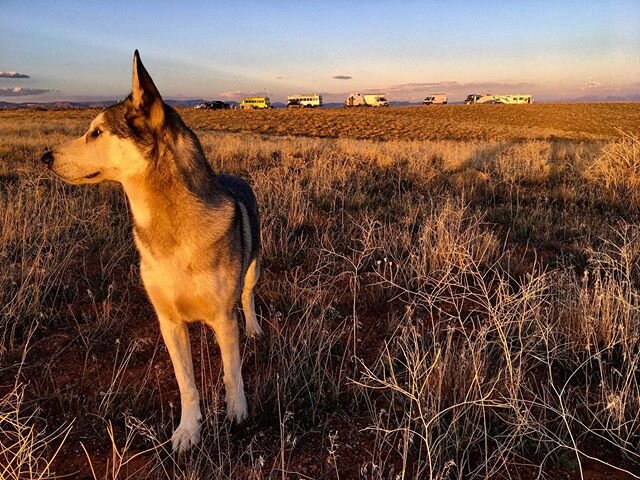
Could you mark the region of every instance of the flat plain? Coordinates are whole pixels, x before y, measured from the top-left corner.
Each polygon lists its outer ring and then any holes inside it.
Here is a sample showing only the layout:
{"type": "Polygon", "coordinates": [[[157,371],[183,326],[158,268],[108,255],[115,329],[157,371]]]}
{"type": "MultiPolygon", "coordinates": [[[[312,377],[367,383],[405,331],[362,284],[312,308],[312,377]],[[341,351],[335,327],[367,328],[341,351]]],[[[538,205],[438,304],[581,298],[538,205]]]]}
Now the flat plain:
{"type": "MultiPolygon", "coordinates": [[[[535,139],[594,140],[618,137],[621,131],[632,134],[640,133],[640,108],[637,103],[565,103],[559,104],[503,105],[460,105],[384,108],[351,108],[286,110],[280,109],[245,111],[241,110],[202,110],[182,108],[178,109],[192,129],[225,132],[251,132],[260,134],[379,140],[486,140],[508,139],[512,140],[535,139]]],[[[69,122],[76,120],[81,122],[93,118],[98,110],[86,109],[59,111],[3,111],[2,116],[4,122],[53,121],[61,117],[69,122]]]]}
{"type": "Polygon", "coordinates": [[[640,104],[537,104],[521,106],[487,105],[346,110],[178,111],[198,135],[215,171],[243,175],[254,185],[261,208],[264,264],[255,304],[266,335],[257,341],[242,337],[245,381],[251,417],[241,426],[230,426],[225,419],[220,357],[213,334],[200,324],[191,326],[192,346],[205,419],[202,443],[186,456],[172,455],[168,440],[178,418],[178,390],[151,306],[140,284],[127,204],[119,185],[73,187],[62,183],[37,164],[42,151],[82,134],[98,110],[0,111],[0,478],[138,478],[303,479],[638,478],[640,474],[640,294],[640,104]]]}

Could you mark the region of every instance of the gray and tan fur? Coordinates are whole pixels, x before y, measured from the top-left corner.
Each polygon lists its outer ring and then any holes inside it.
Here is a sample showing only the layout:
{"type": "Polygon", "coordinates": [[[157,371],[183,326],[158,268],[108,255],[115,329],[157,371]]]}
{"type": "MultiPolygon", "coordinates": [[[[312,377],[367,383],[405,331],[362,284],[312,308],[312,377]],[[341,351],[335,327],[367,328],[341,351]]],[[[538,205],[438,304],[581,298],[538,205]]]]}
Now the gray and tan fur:
{"type": "Polygon", "coordinates": [[[239,422],[248,415],[242,377],[238,327],[234,312],[235,305],[241,297],[248,335],[258,335],[262,332],[255,315],[253,290],[259,275],[259,220],[256,199],[249,185],[242,178],[215,174],[205,158],[198,138],[183,122],[175,110],[165,104],[136,51],[133,62],[133,85],[131,95],[122,102],[108,108],[96,117],[84,135],[45,154],[41,159],[55,173],[70,184],[95,183],[106,180],[122,183],[132,211],[135,242],[140,254],[140,271],[145,288],[157,314],[162,334],[173,364],[181,396],[181,420],[172,437],[174,449],[184,451],[199,441],[201,414],[194,377],[187,322],[202,321],[213,328],[221,351],[228,417],[239,422]]]}

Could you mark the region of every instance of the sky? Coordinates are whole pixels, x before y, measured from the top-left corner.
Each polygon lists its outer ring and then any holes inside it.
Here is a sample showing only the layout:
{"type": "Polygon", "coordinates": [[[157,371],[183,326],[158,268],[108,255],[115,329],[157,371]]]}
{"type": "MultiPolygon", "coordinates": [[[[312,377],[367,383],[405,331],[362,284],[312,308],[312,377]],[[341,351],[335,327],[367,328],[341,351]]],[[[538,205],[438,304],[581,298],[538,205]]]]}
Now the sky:
{"type": "Polygon", "coordinates": [[[249,94],[268,94],[273,101],[284,101],[289,94],[322,93],[327,101],[343,101],[350,92],[385,92],[391,101],[419,101],[430,93],[448,93],[451,100],[462,100],[468,93],[532,94],[539,100],[558,101],[589,97],[640,98],[640,0],[618,1],[563,0],[387,1],[210,1],[26,1],[0,0],[0,101],[37,101],[120,99],[130,92],[132,54],[136,47],[164,98],[238,100],[249,94]]]}

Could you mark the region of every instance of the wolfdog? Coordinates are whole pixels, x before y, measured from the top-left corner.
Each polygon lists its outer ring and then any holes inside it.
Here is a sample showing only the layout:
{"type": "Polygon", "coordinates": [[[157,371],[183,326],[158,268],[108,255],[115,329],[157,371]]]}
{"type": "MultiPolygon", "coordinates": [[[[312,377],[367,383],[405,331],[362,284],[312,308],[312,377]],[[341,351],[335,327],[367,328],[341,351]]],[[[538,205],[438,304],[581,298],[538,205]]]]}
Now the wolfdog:
{"type": "Polygon", "coordinates": [[[66,182],[74,184],[97,183],[106,180],[122,183],[133,216],[133,234],[140,257],[140,272],[145,289],[158,317],[161,332],[173,365],[181,397],[181,420],[172,437],[173,450],[184,451],[199,442],[201,417],[199,394],[195,384],[187,322],[200,320],[212,327],[221,351],[228,418],[240,422],[248,415],[241,369],[238,327],[234,309],[240,297],[245,316],[247,334],[251,336],[263,333],[255,315],[253,290],[258,279],[260,266],[260,244],[258,206],[252,188],[242,178],[226,175],[216,175],[205,157],[199,139],[184,123],[176,111],[164,102],[136,50],[133,59],[133,90],[125,100],[106,109],[95,118],[83,136],[44,154],[40,160],[66,182]]]}

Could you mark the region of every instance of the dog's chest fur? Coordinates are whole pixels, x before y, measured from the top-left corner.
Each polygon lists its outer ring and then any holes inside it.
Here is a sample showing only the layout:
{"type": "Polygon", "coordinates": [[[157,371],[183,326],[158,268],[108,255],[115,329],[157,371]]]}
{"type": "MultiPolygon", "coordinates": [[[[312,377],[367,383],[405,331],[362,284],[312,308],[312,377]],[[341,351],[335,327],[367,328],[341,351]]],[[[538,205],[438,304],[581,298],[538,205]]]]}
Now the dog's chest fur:
{"type": "Polygon", "coordinates": [[[139,244],[138,248],[141,256],[141,275],[148,294],[153,297],[154,304],[160,305],[166,313],[190,320],[201,320],[214,316],[219,312],[211,312],[212,306],[220,305],[229,296],[226,292],[235,288],[235,279],[220,265],[212,264],[202,255],[195,255],[189,245],[180,245],[171,255],[158,258],[152,255],[147,247],[143,244],[139,244]]]}
{"type": "Polygon", "coordinates": [[[134,236],[140,256],[141,276],[146,289],[154,304],[168,315],[192,321],[214,317],[220,312],[213,312],[212,308],[229,309],[228,303],[236,299],[239,293],[238,276],[243,257],[234,254],[233,249],[233,205],[220,205],[217,209],[204,208],[183,198],[179,201],[164,201],[156,195],[147,195],[138,191],[132,195],[128,193],[134,219],[134,236]]]}

